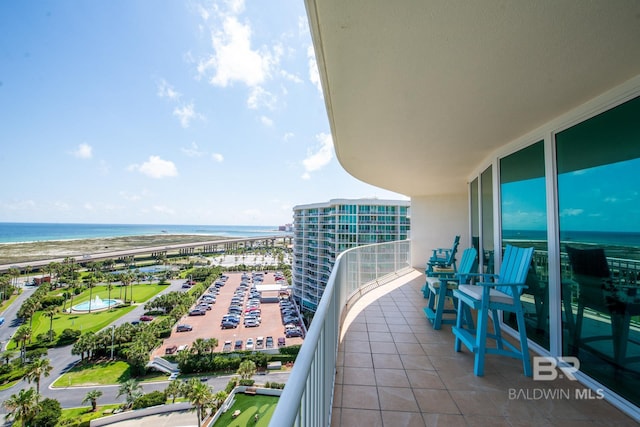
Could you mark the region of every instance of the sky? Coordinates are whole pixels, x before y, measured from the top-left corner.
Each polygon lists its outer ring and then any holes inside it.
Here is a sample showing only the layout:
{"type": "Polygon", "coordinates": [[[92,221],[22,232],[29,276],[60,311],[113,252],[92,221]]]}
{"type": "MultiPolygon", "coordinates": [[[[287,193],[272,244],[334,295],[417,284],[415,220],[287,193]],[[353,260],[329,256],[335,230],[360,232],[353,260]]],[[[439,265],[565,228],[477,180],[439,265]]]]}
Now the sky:
{"type": "Polygon", "coordinates": [[[296,205],[323,202],[338,198],[408,199],[401,195],[363,183],[346,173],[336,160],[303,0],[205,1],[136,0],[82,1],[57,0],[32,2],[0,2],[0,181],[0,222],[129,223],[134,224],[279,225],[292,222],[292,208],[296,205]]]}

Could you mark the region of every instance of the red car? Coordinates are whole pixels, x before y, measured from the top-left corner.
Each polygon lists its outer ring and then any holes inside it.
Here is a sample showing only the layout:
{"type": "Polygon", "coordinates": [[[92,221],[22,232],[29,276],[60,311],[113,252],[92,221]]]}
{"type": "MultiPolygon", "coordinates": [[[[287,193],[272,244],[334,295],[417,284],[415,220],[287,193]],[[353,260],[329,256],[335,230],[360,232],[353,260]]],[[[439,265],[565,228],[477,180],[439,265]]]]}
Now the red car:
{"type": "Polygon", "coordinates": [[[154,319],[152,316],[146,315],[144,315],[140,317],[140,321],[146,321],[144,322],[151,321],[154,319]]]}

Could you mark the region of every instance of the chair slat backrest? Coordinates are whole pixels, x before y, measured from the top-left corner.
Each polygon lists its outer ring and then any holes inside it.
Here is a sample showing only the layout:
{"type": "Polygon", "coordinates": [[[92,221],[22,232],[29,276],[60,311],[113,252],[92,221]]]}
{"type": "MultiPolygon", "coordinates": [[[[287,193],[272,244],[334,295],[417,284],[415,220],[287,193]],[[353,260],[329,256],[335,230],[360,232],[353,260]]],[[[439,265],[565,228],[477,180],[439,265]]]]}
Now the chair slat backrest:
{"type": "Polygon", "coordinates": [[[460,235],[456,235],[458,236],[455,236],[453,245],[446,263],[449,265],[453,264],[457,251],[460,239],[460,235]]]}
{"type": "Polygon", "coordinates": [[[458,270],[458,274],[461,280],[461,283],[467,282],[467,278],[464,276],[470,273],[475,273],[477,269],[477,249],[471,247],[464,250],[463,253],[458,270]]]}
{"type": "MultiPolygon", "coordinates": [[[[526,281],[528,271],[530,267],[534,249],[533,247],[527,248],[521,248],[510,245],[506,245],[505,251],[502,260],[498,281],[500,283],[520,284],[524,285],[526,281]]],[[[497,286],[496,289],[513,297],[513,292],[511,287],[507,286],[497,286]]],[[[522,293],[522,287],[519,287],[519,293],[522,293]]]]}

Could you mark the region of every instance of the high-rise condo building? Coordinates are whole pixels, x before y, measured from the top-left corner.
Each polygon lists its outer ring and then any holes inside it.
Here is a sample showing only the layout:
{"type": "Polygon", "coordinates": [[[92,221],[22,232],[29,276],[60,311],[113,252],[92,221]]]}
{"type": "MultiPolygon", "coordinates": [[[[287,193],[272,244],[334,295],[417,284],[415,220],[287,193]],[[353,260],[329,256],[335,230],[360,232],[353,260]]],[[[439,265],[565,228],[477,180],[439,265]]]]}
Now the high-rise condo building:
{"type": "Polygon", "coordinates": [[[294,206],[294,234],[292,279],[293,283],[293,294],[296,301],[304,311],[315,311],[321,298],[337,256],[345,250],[357,246],[408,239],[410,227],[409,212],[410,202],[398,200],[354,199],[333,199],[328,202],[294,206]]]}

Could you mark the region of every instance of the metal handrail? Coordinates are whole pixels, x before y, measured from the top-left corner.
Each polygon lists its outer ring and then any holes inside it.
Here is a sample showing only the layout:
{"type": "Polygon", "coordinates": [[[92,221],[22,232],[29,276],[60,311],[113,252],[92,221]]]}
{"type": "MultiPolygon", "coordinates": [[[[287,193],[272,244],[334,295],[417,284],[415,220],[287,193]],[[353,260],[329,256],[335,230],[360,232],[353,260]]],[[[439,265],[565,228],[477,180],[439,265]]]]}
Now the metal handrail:
{"type": "Polygon", "coordinates": [[[410,270],[410,244],[408,240],[369,245],[350,249],[340,254],[337,258],[310,327],[269,425],[274,427],[287,426],[330,426],[335,379],[337,355],[341,325],[347,310],[359,297],[377,286],[384,284],[393,273],[410,270]]]}

